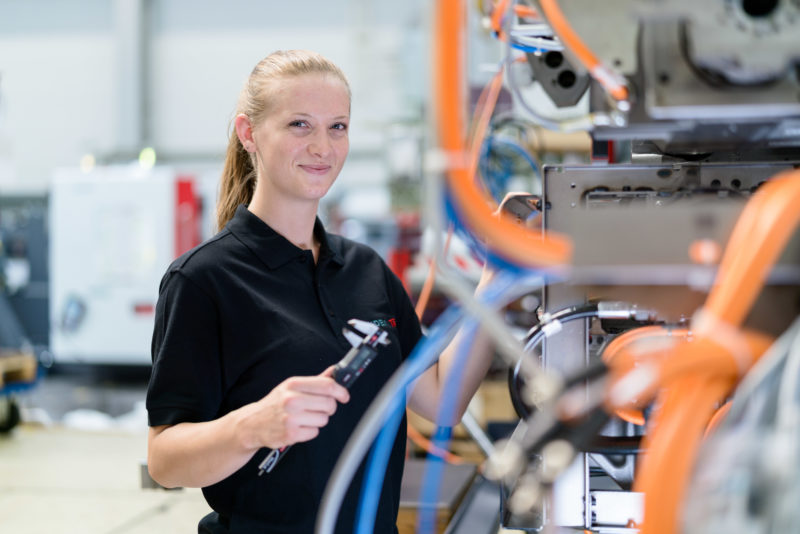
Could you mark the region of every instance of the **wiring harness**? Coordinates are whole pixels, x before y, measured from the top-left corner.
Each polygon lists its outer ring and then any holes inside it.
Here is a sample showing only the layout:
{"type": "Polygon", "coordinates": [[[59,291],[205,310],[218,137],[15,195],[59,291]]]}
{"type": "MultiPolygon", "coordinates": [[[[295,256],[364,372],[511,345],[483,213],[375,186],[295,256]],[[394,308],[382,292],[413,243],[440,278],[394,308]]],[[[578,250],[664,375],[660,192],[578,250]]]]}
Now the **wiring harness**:
{"type": "MultiPolygon", "coordinates": [[[[486,90],[470,137],[465,137],[462,2],[458,0],[437,1],[435,50],[437,67],[434,71],[440,147],[433,174],[445,174],[446,193],[433,183],[428,208],[437,237],[446,225],[438,218],[445,204],[452,226],[477,248],[484,249],[487,262],[499,271],[490,288],[479,299],[438,260],[441,287],[457,303],[443,314],[410,357],[387,382],[352,435],[331,476],[318,514],[317,533],[333,533],[337,511],[355,471],[375,440],[362,490],[357,532],[370,532],[389,448],[403,414],[405,388],[428,367],[460,328],[467,342],[479,326],[489,333],[503,359],[516,369],[514,378],[522,419],[508,439],[496,444],[485,466],[485,475],[503,483],[512,512],[536,514],[557,478],[581,451],[606,450],[596,437],[614,413],[645,423],[641,410],[653,405],[643,443],[628,443],[626,452],[648,451],[638,464],[633,489],[646,495],[642,534],[671,534],[677,532],[691,473],[710,421],[774,341],[768,336],[742,327],[770,271],[800,221],[800,170],[788,171],[768,181],[751,196],[730,237],[710,294],[687,326],[655,325],[655,312],[617,303],[592,302],[547,316],[527,334],[524,344],[517,341],[498,311],[509,300],[567,275],[573,244],[564,235],[528,229],[508,216],[495,216],[496,202],[476,178],[486,151],[486,135],[505,74],[516,99],[524,104],[510,67],[523,54],[559,46],[577,58],[603,88],[618,114],[589,116],[576,123],[553,122],[529,110],[535,122],[552,129],[565,130],[624,122],[629,96],[625,80],[601,62],[573,31],[554,0],[539,0],[538,9],[506,0],[498,1],[491,12],[492,26],[507,45],[502,65],[486,90]],[[621,334],[606,346],[601,359],[569,376],[559,376],[542,368],[530,352],[565,322],[589,318],[618,317],[644,325],[621,334]]],[[[426,473],[423,507],[435,497],[441,472],[433,462],[426,473]]],[[[780,401],[795,404],[797,372],[780,387],[780,401]]],[[[447,422],[453,408],[445,403],[437,419],[447,422]]],[[[792,356],[783,364],[788,369],[800,368],[800,358],[792,356]]],[[[729,417],[744,413],[741,403],[733,402],[729,417]]],[[[445,386],[447,392],[459,386],[456,372],[445,386]]],[[[429,514],[420,519],[423,532],[431,525],[429,514]]],[[[788,409],[785,421],[795,421],[797,410],[788,409]]],[[[499,142],[489,135],[488,148],[499,142]]],[[[457,358],[469,357],[464,347],[457,358]]],[[[434,444],[443,450],[445,438],[434,444]]]]}

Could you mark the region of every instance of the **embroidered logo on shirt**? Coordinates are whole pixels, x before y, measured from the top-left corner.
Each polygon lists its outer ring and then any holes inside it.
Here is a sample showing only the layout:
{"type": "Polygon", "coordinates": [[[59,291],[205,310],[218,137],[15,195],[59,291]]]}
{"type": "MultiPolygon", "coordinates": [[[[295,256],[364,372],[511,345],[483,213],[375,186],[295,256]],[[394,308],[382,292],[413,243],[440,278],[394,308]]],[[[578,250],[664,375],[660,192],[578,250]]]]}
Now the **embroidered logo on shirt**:
{"type": "Polygon", "coordinates": [[[387,319],[375,319],[370,322],[384,328],[391,326],[391,327],[396,328],[397,326],[395,317],[387,319]]]}

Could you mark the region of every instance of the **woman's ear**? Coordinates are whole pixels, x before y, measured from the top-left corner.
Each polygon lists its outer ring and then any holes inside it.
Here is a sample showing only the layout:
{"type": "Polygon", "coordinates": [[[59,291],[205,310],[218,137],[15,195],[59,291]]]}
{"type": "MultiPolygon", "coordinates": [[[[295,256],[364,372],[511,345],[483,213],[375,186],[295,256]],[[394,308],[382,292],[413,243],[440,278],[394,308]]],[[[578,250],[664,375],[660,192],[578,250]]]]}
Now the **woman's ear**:
{"type": "Polygon", "coordinates": [[[250,153],[256,152],[255,142],[253,136],[253,128],[250,120],[248,116],[244,114],[238,114],[235,119],[234,124],[237,136],[245,150],[250,153]]]}

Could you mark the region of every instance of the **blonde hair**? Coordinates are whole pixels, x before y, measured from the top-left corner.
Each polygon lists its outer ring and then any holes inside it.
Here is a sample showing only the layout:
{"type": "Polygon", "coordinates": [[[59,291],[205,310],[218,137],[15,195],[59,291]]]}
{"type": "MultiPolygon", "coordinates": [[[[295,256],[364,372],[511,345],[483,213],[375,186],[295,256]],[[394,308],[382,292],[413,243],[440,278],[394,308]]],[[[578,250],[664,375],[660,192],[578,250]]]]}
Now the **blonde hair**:
{"type": "MultiPolygon", "coordinates": [[[[304,50],[275,51],[263,59],[254,67],[239,96],[235,115],[244,114],[249,118],[253,127],[261,123],[270,112],[275,82],[283,78],[317,73],[333,75],[343,82],[350,97],[350,89],[346,78],[341,70],[332,62],[318,53],[304,50]]],[[[218,229],[222,229],[232,217],[240,204],[250,204],[256,185],[255,155],[247,152],[238,138],[235,130],[231,128],[224,166],[221,178],[216,214],[218,229]]]]}

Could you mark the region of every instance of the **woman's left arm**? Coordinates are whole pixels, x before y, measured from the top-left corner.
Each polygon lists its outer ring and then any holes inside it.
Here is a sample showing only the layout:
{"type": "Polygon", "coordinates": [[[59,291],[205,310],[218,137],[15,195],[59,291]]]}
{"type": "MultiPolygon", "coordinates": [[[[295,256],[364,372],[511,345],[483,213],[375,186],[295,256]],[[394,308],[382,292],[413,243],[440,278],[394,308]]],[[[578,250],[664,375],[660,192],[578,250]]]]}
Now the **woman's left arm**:
{"type": "MultiPolygon", "coordinates": [[[[439,410],[443,401],[442,396],[445,385],[452,370],[459,346],[465,334],[463,328],[442,352],[437,363],[430,367],[418,377],[409,389],[408,407],[426,419],[444,426],[452,426],[458,423],[488,370],[493,358],[494,351],[488,334],[479,327],[471,343],[470,356],[462,366],[459,392],[456,398],[443,400],[455,404],[455,409],[452,413],[452,421],[437,421],[439,410]]],[[[475,292],[480,292],[491,280],[492,272],[485,268],[475,292]]]]}
{"type": "MultiPolygon", "coordinates": [[[[421,374],[409,388],[408,406],[415,412],[429,420],[444,426],[452,426],[459,423],[471,400],[488,370],[494,355],[493,346],[489,336],[482,328],[478,329],[471,343],[470,354],[462,370],[460,389],[455,399],[442,399],[443,391],[451,372],[464,333],[463,327],[441,354],[438,362],[421,374]],[[442,402],[454,402],[456,409],[452,413],[452,419],[448,421],[437,421],[440,406],[442,402]]],[[[485,266],[475,292],[478,295],[492,279],[494,271],[485,266]]],[[[499,216],[508,202],[515,197],[528,194],[523,192],[508,192],[493,215],[499,216]]]]}

